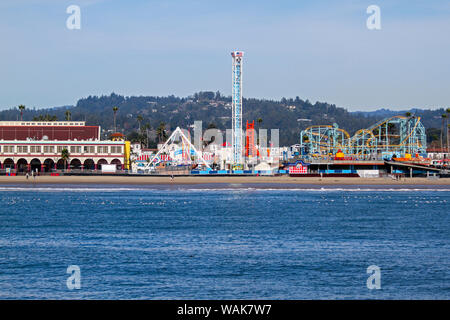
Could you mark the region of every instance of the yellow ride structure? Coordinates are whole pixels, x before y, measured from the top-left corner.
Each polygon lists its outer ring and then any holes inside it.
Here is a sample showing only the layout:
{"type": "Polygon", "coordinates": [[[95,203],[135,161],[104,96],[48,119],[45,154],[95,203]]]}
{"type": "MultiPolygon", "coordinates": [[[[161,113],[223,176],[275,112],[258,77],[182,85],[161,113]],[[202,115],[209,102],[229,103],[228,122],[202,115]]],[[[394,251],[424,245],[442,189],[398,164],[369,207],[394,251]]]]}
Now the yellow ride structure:
{"type": "Polygon", "coordinates": [[[347,156],[362,160],[383,158],[387,155],[398,157],[407,154],[421,154],[426,153],[426,136],[425,129],[420,120],[420,117],[413,117],[395,116],[380,121],[368,128],[356,131],[354,135],[350,136],[348,132],[338,127],[338,124],[328,125],[317,125],[311,126],[301,132],[300,137],[301,153],[303,157],[326,157],[334,155],[340,150],[347,156]]]}

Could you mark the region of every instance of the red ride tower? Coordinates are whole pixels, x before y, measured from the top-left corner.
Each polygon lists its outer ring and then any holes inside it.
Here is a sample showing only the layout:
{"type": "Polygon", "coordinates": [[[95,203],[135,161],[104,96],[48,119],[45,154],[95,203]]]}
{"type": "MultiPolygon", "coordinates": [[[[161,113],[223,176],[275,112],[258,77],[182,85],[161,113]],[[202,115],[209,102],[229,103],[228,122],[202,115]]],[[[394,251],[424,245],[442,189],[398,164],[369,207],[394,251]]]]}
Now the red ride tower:
{"type": "Polygon", "coordinates": [[[254,121],[250,122],[247,119],[246,130],[246,140],[245,153],[246,157],[254,157],[258,155],[259,157],[259,153],[255,146],[255,136],[254,121]]]}

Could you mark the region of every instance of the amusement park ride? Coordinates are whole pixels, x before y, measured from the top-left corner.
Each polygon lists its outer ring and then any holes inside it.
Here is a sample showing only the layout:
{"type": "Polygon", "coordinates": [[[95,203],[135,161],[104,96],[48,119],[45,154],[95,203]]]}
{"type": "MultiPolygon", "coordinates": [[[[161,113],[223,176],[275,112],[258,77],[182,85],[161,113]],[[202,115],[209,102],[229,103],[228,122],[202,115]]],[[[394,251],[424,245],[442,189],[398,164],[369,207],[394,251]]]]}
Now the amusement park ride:
{"type": "MultiPolygon", "coordinates": [[[[376,171],[383,170],[393,172],[404,169],[398,167],[397,163],[416,165],[423,165],[427,161],[426,156],[426,134],[420,118],[415,116],[396,116],[379,121],[368,128],[357,130],[353,136],[336,124],[330,125],[313,125],[300,132],[300,145],[292,146],[290,152],[287,146],[282,157],[285,162],[290,159],[301,162],[302,166],[288,169],[295,174],[322,174],[322,169],[327,174],[356,174],[354,170],[376,171]]],[[[145,160],[144,171],[153,171],[157,167],[162,168],[178,166],[184,166],[205,173],[213,173],[223,171],[233,173],[238,173],[260,171],[277,172],[287,164],[279,165],[281,158],[281,148],[272,152],[267,147],[267,155],[256,140],[255,123],[247,121],[245,136],[242,126],[242,77],[243,51],[232,51],[232,115],[231,144],[226,143],[208,151],[197,148],[191,143],[189,132],[182,130],[178,127],[154,156],[145,160]]]]}
{"type": "Polygon", "coordinates": [[[153,167],[161,162],[161,154],[169,154],[170,150],[168,148],[170,144],[176,141],[181,141],[181,148],[175,151],[175,155],[179,154],[178,155],[177,159],[173,159],[180,164],[189,165],[195,162],[204,165],[206,168],[211,169],[210,165],[203,159],[202,153],[197,150],[190,140],[178,126],[175,131],[171,135],[157,153],[145,164],[143,169],[152,170],[153,167]]]}
{"type": "Polygon", "coordinates": [[[244,169],[244,163],[242,154],[243,152],[242,144],[243,140],[242,133],[242,69],[243,51],[234,51],[231,53],[232,57],[232,155],[232,165],[233,169],[238,170],[244,169]]]}
{"type": "Polygon", "coordinates": [[[260,153],[255,144],[255,136],[254,119],[251,123],[247,120],[246,130],[246,135],[245,154],[246,158],[251,159],[251,158],[255,158],[260,156],[260,153]]]}
{"type": "Polygon", "coordinates": [[[396,117],[387,118],[366,129],[360,129],[351,137],[348,132],[338,127],[338,124],[328,125],[321,125],[311,126],[301,132],[300,137],[301,154],[303,158],[320,158],[332,156],[340,153],[358,160],[362,160],[389,157],[405,157],[406,154],[422,154],[426,153],[426,138],[425,129],[420,120],[420,117],[414,117],[394,116],[396,117]]]}
{"type": "MultiPolygon", "coordinates": [[[[232,140],[231,149],[232,153],[231,162],[231,166],[233,170],[243,170],[245,165],[243,143],[242,116],[242,65],[244,52],[240,51],[234,51],[231,53],[232,59],[232,140]]],[[[175,141],[179,136],[181,139],[181,151],[182,157],[178,159],[173,159],[175,163],[182,164],[191,164],[196,163],[211,170],[210,166],[204,159],[201,152],[197,150],[179,127],[177,128],[154,157],[149,162],[144,165],[144,170],[151,170],[161,162],[161,156],[163,153],[167,154],[169,144],[175,141]]],[[[245,141],[252,144],[250,150],[251,155],[256,154],[254,142],[254,131],[252,129],[252,137],[245,141]]],[[[246,150],[248,156],[249,149],[247,145],[246,150]]],[[[252,128],[254,129],[254,122],[252,128]]]]}

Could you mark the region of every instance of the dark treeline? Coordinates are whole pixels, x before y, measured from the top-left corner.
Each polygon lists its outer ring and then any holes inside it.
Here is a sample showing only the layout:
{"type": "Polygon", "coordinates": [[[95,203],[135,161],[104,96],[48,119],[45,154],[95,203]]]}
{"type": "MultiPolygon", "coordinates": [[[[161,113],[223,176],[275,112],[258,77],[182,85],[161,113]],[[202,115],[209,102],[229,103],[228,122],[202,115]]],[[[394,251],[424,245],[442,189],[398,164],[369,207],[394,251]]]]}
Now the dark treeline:
{"type": "MultiPolygon", "coordinates": [[[[213,127],[224,129],[231,127],[231,97],[226,97],[217,92],[197,92],[190,97],[177,97],[172,95],[164,97],[150,96],[124,96],[113,93],[107,96],[90,96],[79,100],[75,106],[67,106],[55,108],[37,109],[26,107],[23,111],[23,120],[61,120],[86,121],[88,125],[99,125],[106,130],[113,130],[114,123],[113,106],[119,107],[116,113],[116,129],[126,134],[136,140],[149,141],[150,137],[153,142],[149,144],[154,146],[159,139],[163,139],[169,132],[179,126],[186,129],[196,120],[202,120],[204,128],[213,127]],[[153,133],[148,137],[139,137],[144,131],[153,133]]],[[[350,112],[345,109],[331,104],[319,102],[314,103],[298,98],[284,98],[279,101],[249,98],[243,100],[243,125],[247,120],[255,122],[255,128],[280,129],[280,145],[289,145],[298,143],[300,131],[311,125],[336,123],[351,134],[359,129],[368,127],[374,123],[388,116],[399,115],[404,115],[407,110],[398,112],[383,109],[376,112],[350,112]]],[[[421,116],[424,125],[430,131],[429,140],[439,137],[442,126],[441,116],[446,112],[443,108],[436,110],[423,110],[415,109],[409,110],[413,115],[421,116]]],[[[16,107],[6,110],[0,111],[0,120],[20,120],[20,110],[16,107]]]]}

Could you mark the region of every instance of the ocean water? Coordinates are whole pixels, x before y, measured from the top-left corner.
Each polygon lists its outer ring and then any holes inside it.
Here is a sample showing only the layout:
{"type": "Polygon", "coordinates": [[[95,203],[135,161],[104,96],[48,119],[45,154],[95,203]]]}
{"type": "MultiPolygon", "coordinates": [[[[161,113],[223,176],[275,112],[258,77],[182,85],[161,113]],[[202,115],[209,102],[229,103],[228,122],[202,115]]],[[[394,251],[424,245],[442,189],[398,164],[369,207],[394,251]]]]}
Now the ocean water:
{"type": "Polygon", "coordinates": [[[450,299],[450,190],[447,186],[417,187],[406,189],[381,186],[355,186],[336,188],[249,185],[136,187],[132,186],[73,186],[48,185],[38,187],[0,186],[0,299],[450,299]],[[81,289],[69,290],[66,284],[68,265],[78,265],[81,273],[81,289]],[[366,283],[368,278],[367,267],[377,265],[381,271],[381,289],[368,290],[366,283]]]}

